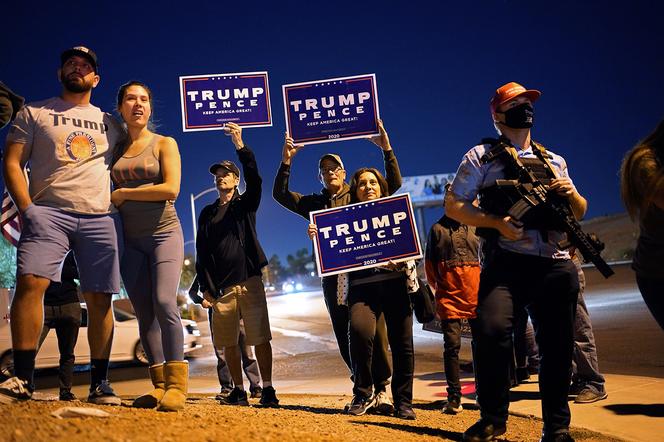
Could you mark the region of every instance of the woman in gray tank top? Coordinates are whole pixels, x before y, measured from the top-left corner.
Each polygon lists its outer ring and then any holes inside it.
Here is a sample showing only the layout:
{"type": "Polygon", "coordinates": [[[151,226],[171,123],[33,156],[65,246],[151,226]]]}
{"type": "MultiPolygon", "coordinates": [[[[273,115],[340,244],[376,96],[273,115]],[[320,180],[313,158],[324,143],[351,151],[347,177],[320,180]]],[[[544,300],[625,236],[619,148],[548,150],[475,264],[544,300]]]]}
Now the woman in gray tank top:
{"type": "Polygon", "coordinates": [[[637,284],[648,307],[662,329],[664,329],[664,277],[662,273],[662,263],[664,263],[664,119],[653,132],[626,154],[622,165],[621,176],[622,197],[628,212],[634,220],[639,219],[640,231],[632,266],[636,273],[637,284]]]}
{"type": "Polygon", "coordinates": [[[121,262],[121,272],[124,284],[137,316],[141,341],[150,364],[149,371],[154,389],[133,402],[134,407],[155,408],[164,411],[175,411],[184,408],[187,392],[188,366],[183,353],[183,332],[176,297],[184,254],[183,235],[174,205],[180,189],[181,167],[179,151],[175,140],[152,132],[148,125],[152,112],[152,97],[150,89],[143,83],[132,81],[120,87],[117,104],[118,110],[127,126],[128,138],[119,158],[114,163],[111,174],[115,187],[110,199],[119,210],[123,218],[125,246],[121,262]]]}

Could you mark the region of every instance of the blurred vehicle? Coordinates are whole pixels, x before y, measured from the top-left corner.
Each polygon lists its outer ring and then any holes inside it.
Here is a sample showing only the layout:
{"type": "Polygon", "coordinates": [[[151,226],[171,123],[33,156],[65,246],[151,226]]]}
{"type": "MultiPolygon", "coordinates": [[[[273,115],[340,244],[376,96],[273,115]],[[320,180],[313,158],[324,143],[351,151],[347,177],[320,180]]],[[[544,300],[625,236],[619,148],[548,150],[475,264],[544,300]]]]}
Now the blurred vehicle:
{"type": "Polygon", "coordinates": [[[292,293],[302,291],[304,287],[302,283],[293,281],[287,281],[289,282],[284,282],[282,285],[282,289],[284,293],[292,293]]]}
{"type": "MultiPolygon", "coordinates": [[[[144,350],[139,338],[138,323],[135,315],[115,307],[114,309],[115,327],[110,359],[111,362],[128,362],[133,361],[143,364],[148,363],[144,350]]],[[[42,368],[59,367],[59,353],[56,334],[53,329],[47,336],[37,355],[35,366],[38,369],[42,368]]],[[[13,370],[13,360],[11,348],[11,337],[9,323],[3,323],[0,327],[0,378],[10,377],[13,370]]],[[[82,319],[77,342],[75,349],[76,365],[90,364],[90,353],[87,335],[87,307],[82,303],[82,319]]],[[[195,321],[182,319],[182,324],[184,336],[184,348],[185,356],[192,351],[203,347],[199,342],[200,332],[195,321]]]]}

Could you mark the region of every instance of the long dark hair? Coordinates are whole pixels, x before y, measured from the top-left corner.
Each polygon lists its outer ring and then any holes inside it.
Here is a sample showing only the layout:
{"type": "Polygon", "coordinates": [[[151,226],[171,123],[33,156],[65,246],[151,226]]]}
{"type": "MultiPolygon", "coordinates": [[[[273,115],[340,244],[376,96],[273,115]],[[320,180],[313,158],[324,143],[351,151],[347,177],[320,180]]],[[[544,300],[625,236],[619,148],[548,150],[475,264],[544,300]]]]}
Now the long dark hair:
{"type": "MultiPolygon", "coordinates": [[[[153,132],[155,132],[156,126],[154,118],[154,111],[152,91],[145,83],[135,80],[131,80],[120,86],[117,94],[116,107],[118,114],[120,114],[120,108],[126,94],[127,89],[132,86],[138,86],[143,88],[147,92],[150,102],[151,114],[148,123],[148,129],[153,132]]],[[[113,158],[112,162],[113,166],[124,153],[131,143],[131,140],[127,131],[125,123],[122,123],[122,127],[125,129],[123,137],[119,142],[119,147],[117,148],[113,158]]],[[[120,115],[120,121],[122,122],[122,116],[120,115]]]]}
{"type": "Polygon", "coordinates": [[[643,218],[648,208],[651,204],[657,191],[664,188],[664,119],[658,125],[655,130],[628,152],[623,160],[621,168],[621,196],[627,210],[632,219],[643,218]]]}
{"type": "Polygon", "coordinates": [[[128,88],[132,86],[138,86],[143,88],[147,92],[150,104],[151,112],[150,118],[148,122],[148,127],[152,132],[156,129],[154,104],[152,92],[150,88],[144,83],[136,80],[132,80],[120,86],[117,96],[117,100],[116,104],[118,113],[120,109],[128,88]]]}
{"type": "Polygon", "coordinates": [[[131,80],[127,82],[120,86],[117,96],[117,109],[119,110],[125,95],[128,88],[132,86],[138,86],[144,88],[148,95],[150,101],[151,109],[153,102],[152,92],[150,88],[144,83],[136,80],[131,80]]]}
{"type": "Polygon", "coordinates": [[[387,180],[383,176],[377,169],[373,168],[363,167],[354,172],[350,184],[351,203],[359,202],[357,195],[357,190],[360,176],[364,173],[367,172],[374,174],[378,181],[381,192],[381,197],[389,196],[387,180]]]}

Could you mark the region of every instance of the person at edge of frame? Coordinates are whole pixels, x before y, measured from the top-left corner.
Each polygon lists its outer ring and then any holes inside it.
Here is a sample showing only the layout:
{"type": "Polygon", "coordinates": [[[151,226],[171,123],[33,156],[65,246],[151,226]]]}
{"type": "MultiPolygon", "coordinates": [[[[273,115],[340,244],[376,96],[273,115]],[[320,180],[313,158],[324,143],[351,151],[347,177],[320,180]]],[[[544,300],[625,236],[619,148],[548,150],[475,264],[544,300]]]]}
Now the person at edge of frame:
{"type": "Polygon", "coordinates": [[[654,130],[625,155],[621,169],[621,194],[623,202],[632,220],[639,222],[639,234],[631,268],[635,271],[638,288],[648,308],[660,327],[664,330],[664,280],[661,269],[664,258],[664,120],[661,120],[654,130]]]}

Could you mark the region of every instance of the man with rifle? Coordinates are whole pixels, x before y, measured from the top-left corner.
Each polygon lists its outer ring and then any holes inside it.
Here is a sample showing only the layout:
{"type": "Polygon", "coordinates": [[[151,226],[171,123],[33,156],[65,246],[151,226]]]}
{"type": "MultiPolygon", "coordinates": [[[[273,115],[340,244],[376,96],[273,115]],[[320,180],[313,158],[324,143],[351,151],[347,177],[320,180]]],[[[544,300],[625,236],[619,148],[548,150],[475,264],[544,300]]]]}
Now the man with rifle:
{"type": "Polygon", "coordinates": [[[478,399],[482,418],[464,432],[463,441],[488,441],[505,432],[508,414],[510,381],[509,372],[510,362],[513,357],[511,336],[515,312],[527,307],[536,327],[538,344],[542,358],[539,377],[544,425],[541,441],[573,441],[569,434],[570,412],[567,401],[573,345],[573,323],[579,285],[577,273],[564,243],[566,239],[581,249],[584,254],[599,256],[598,244],[581,232],[577,222],[586,212],[587,202],[578,192],[569,177],[565,160],[532,140],[530,129],[533,124],[533,103],[542,95],[539,91],[526,89],[518,83],[510,82],[498,88],[490,102],[491,116],[501,138],[484,140],[465,154],[446,198],[445,210],[448,216],[464,224],[478,226],[478,233],[484,232],[483,250],[484,258],[478,298],[477,318],[472,324],[474,342],[478,399]],[[480,208],[473,206],[472,202],[479,195],[480,208]]]}

